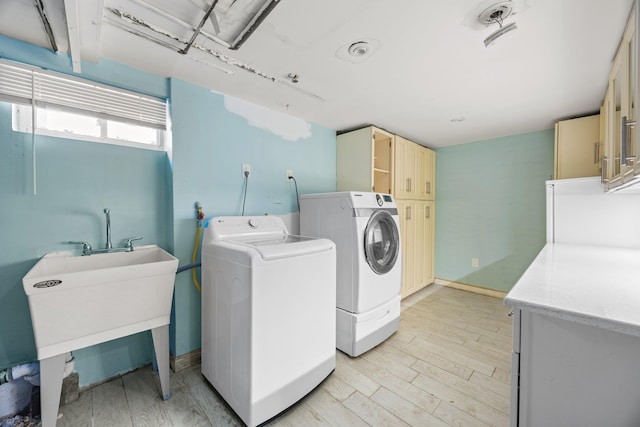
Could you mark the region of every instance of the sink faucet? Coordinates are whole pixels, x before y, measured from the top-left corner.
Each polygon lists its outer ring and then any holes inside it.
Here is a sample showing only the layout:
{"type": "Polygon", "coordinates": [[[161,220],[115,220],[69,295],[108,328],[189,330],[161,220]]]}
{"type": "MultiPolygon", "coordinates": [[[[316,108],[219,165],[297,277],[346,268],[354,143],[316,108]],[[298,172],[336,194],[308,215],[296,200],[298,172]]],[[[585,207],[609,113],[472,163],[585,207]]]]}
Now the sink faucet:
{"type": "Polygon", "coordinates": [[[110,208],[106,208],[102,211],[106,214],[106,243],[104,249],[93,249],[90,244],[84,241],[68,241],[67,244],[83,244],[83,249],[82,254],[87,255],[117,252],[131,252],[134,250],[133,241],[139,240],[143,237],[132,237],[125,239],[126,243],[123,247],[113,248],[112,244],[111,235],[110,208]]]}
{"type": "Polygon", "coordinates": [[[104,212],[106,216],[106,244],[105,249],[112,249],[111,234],[110,212],[110,208],[106,208],[105,207],[104,212]]]}

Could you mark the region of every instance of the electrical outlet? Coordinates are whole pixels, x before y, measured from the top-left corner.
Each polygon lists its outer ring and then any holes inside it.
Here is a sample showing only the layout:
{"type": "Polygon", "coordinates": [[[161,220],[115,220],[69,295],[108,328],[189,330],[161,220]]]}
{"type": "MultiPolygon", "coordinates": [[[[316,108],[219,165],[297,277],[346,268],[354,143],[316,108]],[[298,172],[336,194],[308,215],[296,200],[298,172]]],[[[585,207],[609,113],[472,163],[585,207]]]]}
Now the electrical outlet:
{"type": "Polygon", "coordinates": [[[286,180],[289,181],[290,181],[290,177],[293,177],[293,171],[291,169],[287,169],[286,172],[286,180]]]}
{"type": "Polygon", "coordinates": [[[245,176],[248,178],[250,174],[251,170],[250,164],[242,164],[242,175],[243,179],[245,176]]]}
{"type": "Polygon", "coordinates": [[[474,268],[477,268],[479,265],[479,259],[477,258],[472,258],[471,262],[471,266],[474,268]]]}

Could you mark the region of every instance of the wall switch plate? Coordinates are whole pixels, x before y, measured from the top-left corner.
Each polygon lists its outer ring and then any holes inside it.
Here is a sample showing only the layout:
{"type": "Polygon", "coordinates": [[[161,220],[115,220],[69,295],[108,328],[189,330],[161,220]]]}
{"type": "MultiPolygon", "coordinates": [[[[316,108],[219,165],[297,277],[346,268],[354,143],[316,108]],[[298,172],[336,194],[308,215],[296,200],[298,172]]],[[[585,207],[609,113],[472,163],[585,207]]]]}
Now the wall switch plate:
{"type": "Polygon", "coordinates": [[[293,171],[291,169],[287,169],[286,172],[286,180],[289,181],[291,180],[289,179],[291,178],[288,178],[293,176],[293,171]]]}
{"type": "Polygon", "coordinates": [[[479,265],[479,259],[477,258],[472,258],[471,262],[471,266],[475,268],[477,268],[479,265]]]}
{"type": "Polygon", "coordinates": [[[247,179],[250,174],[251,170],[250,164],[242,164],[242,175],[243,179],[246,175],[247,179]]]}

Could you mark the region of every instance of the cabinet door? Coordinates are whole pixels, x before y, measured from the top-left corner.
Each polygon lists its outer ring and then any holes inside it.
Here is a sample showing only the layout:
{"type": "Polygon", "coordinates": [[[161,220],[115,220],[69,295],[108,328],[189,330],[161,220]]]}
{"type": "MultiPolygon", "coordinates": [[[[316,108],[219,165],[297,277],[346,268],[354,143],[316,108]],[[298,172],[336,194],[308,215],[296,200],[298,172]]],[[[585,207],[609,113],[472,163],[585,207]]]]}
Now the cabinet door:
{"type": "Polygon", "coordinates": [[[556,144],[555,148],[556,156],[556,171],[555,178],[560,179],[596,176],[600,175],[599,145],[600,131],[600,119],[599,115],[595,115],[569,120],[561,121],[556,124],[556,144]]]}
{"type": "Polygon", "coordinates": [[[395,178],[394,183],[394,194],[395,198],[414,198],[416,193],[415,169],[416,155],[416,144],[406,139],[399,136],[395,136],[394,165],[395,178]]]}
{"type": "Polygon", "coordinates": [[[436,156],[435,151],[427,148],[422,148],[425,152],[426,159],[425,170],[424,177],[425,175],[426,191],[426,200],[435,200],[435,190],[436,168],[436,156]]]}
{"type": "Polygon", "coordinates": [[[425,221],[424,242],[425,248],[424,265],[425,263],[424,276],[424,287],[434,282],[435,278],[435,271],[434,267],[435,255],[435,202],[429,201],[424,204],[424,212],[423,216],[425,221]]]}
{"type": "Polygon", "coordinates": [[[373,172],[373,159],[374,139],[372,126],[338,135],[336,142],[336,186],[338,191],[372,191],[373,184],[372,180],[373,172]]]}
{"type": "Polygon", "coordinates": [[[337,135],[336,143],[336,186],[338,191],[374,191],[386,193],[391,193],[393,178],[393,145],[394,135],[385,131],[372,126],[337,135]]]}
{"type": "Polygon", "coordinates": [[[434,220],[435,216],[435,203],[431,201],[418,201],[415,208],[416,212],[414,229],[415,231],[413,268],[414,266],[414,282],[411,291],[414,292],[425,287],[434,282],[434,250],[435,244],[434,240],[435,234],[434,220]]]}
{"type": "Polygon", "coordinates": [[[414,173],[416,185],[415,198],[422,200],[427,200],[428,186],[427,181],[430,179],[427,177],[428,169],[429,155],[426,148],[419,145],[416,146],[415,167],[415,173],[414,173]]]}
{"type": "Polygon", "coordinates": [[[396,200],[400,223],[400,232],[402,256],[402,277],[401,296],[404,297],[410,294],[413,287],[414,279],[413,280],[414,272],[413,263],[414,251],[413,251],[415,235],[413,218],[415,213],[414,211],[415,207],[413,206],[414,202],[409,200],[396,200]]]}
{"type": "Polygon", "coordinates": [[[636,152],[639,144],[637,134],[635,130],[637,89],[637,43],[635,39],[636,27],[636,13],[635,8],[631,14],[621,42],[613,63],[609,78],[609,87],[611,100],[607,120],[611,138],[611,155],[608,163],[611,165],[610,177],[607,182],[606,189],[612,189],[634,178],[634,173],[640,173],[636,165],[636,152]]]}
{"type": "Polygon", "coordinates": [[[400,217],[400,221],[403,256],[403,269],[402,298],[406,297],[434,282],[434,222],[435,214],[434,209],[435,203],[431,201],[403,200],[396,200],[400,217]]]}

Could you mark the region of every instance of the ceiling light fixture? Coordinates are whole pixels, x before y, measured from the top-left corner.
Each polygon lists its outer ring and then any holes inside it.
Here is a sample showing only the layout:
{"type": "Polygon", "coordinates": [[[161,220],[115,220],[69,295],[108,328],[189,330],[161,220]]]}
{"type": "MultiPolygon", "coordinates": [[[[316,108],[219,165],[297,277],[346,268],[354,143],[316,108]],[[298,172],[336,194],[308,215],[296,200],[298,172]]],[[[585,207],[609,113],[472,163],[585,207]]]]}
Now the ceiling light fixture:
{"type": "Polygon", "coordinates": [[[504,20],[513,14],[515,7],[513,1],[501,1],[485,9],[478,17],[478,22],[486,26],[497,23],[500,27],[497,31],[494,32],[484,39],[484,44],[486,48],[492,45],[500,38],[504,37],[506,34],[511,33],[518,28],[516,23],[511,23],[504,26],[504,20]]]}

